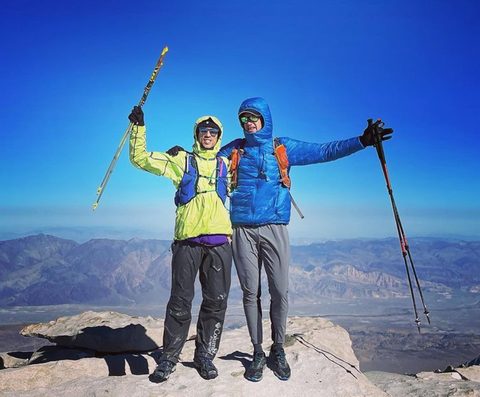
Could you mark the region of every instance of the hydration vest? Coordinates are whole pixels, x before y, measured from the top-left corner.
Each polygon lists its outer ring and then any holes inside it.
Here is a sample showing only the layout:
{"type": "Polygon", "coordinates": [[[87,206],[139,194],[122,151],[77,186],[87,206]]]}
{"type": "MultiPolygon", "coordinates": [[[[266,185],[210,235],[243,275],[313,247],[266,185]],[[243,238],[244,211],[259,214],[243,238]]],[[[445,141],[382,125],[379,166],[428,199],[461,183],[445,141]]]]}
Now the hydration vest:
{"type": "Polygon", "coordinates": [[[224,160],[220,157],[216,157],[217,165],[214,175],[208,176],[199,174],[197,162],[194,156],[195,155],[187,154],[186,159],[185,171],[182,179],[176,192],[174,201],[176,206],[184,205],[194,198],[196,195],[209,192],[216,191],[216,192],[224,204],[227,196],[228,178],[228,170],[224,160]],[[210,180],[210,184],[213,188],[209,190],[198,191],[198,182],[199,178],[205,178],[210,180]]]}
{"type": "MultiPolygon", "coordinates": [[[[289,163],[286,149],[284,145],[280,143],[279,138],[274,138],[274,155],[276,159],[279,170],[280,176],[280,182],[286,187],[290,189],[291,185],[291,181],[288,173],[288,169],[289,163]]],[[[238,178],[238,169],[240,160],[244,153],[245,140],[243,140],[240,147],[233,149],[230,156],[231,186],[232,191],[237,186],[238,178]]]]}
{"type": "MultiPolygon", "coordinates": [[[[282,144],[278,138],[273,139],[274,154],[278,167],[280,175],[280,179],[279,182],[288,189],[292,204],[301,218],[305,218],[303,214],[296,203],[291,193],[291,180],[288,173],[289,163],[286,147],[282,144]]],[[[243,140],[239,148],[232,149],[230,160],[231,182],[230,186],[232,190],[236,188],[238,181],[238,169],[240,160],[244,152],[245,140],[243,140]]]]}

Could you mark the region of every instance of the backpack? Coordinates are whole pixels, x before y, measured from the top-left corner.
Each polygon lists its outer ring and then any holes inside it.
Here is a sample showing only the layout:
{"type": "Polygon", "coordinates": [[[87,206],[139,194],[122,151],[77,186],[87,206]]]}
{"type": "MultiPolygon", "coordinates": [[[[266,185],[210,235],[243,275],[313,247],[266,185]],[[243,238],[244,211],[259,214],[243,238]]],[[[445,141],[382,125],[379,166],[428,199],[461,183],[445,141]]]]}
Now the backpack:
{"type": "MultiPolygon", "coordinates": [[[[280,180],[283,186],[287,187],[291,198],[292,203],[302,220],[304,216],[294,200],[290,190],[291,186],[291,180],[288,173],[289,162],[286,148],[277,137],[273,139],[274,147],[274,156],[275,156],[280,174],[280,180]]],[[[244,153],[245,140],[242,140],[240,147],[232,150],[230,158],[231,164],[230,162],[231,181],[230,186],[231,190],[236,188],[238,180],[238,168],[240,160],[244,153]]]]}

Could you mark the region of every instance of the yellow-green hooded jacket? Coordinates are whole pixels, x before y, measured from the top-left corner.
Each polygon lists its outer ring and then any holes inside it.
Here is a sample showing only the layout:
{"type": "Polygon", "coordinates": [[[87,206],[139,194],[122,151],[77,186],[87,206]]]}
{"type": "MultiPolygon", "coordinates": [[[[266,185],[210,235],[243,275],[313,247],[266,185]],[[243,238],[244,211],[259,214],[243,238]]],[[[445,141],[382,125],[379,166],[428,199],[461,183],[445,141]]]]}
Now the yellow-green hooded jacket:
{"type": "MultiPolygon", "coordinates": [[[[174,240],[183,240],[203,235],[221,234],[230,236],[232,232],[231,224],[228,211],[216,191],[209,182],[216,175],[217,163],[217,154],[221,146],[221,138],[223,134],[223,128],[219,120],[212,116],[204,116],[197,120],[193,128],[194,140],[193,151],[197,164],[199,177],[197,181],[196,191],[203,193],[196,194],[194,198],[185,204],[177,207],[176,214],[174,240]],[[204,149],[196,139],[197,124],[210,118],[221,128],[216,145],[211,149],[204,149]]],[[[166,153],[146,151],[146,126],[134,126],[130,138],[130,161],[135,167],[157,175],[164,176],[172,180],[174,185],[177,190],[185,172],[187,152],[182,151],[176,156],[171,156],[166,153]]],[[[227,158],[221,157],[227,167],[229,163],[227,158]]]]}

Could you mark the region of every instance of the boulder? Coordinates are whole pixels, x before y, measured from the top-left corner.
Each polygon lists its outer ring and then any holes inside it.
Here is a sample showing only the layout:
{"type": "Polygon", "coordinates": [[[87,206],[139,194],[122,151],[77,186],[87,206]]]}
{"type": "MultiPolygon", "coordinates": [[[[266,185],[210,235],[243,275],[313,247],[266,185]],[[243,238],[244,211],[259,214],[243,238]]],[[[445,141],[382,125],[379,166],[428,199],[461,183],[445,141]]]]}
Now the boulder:
{"type": "Polygon", "coordinates": [[[474,366],[470,366],[466,368],[456,368],[455,371],[459,373],[462,377],[463,379],[478,382],[480,382],[480,365],[476,365],[474,366]]]}
{"type": "Polygon", "coordinates": [[[19,331],[22,336],[44,338],[58,345],[74,348],[88,349],[104,353],[137,352],[150,351],[162,346],[163,332],[163,321],[149,317],[134,317],[114,312],[99,312],[87,311],[78,315],[65,317],[61,317],[54,321],[30,325],[19,331]]]}

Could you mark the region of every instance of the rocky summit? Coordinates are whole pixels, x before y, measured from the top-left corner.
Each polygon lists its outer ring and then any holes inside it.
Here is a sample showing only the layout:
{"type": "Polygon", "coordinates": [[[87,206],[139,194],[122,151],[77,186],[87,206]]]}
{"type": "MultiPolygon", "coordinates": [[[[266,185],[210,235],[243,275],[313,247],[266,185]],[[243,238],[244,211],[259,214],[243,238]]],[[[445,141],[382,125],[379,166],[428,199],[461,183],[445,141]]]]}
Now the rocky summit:
{"type": "MultiPolygon", "coordinates": [[[[293,396],[428,396],[480,396],[480,367],[477,358],[461,368],[448,368],[444,373],[423,373],[411,376],[378,372],[362,373],[353,351],[349,334],[342,328],[323,318],[293,317],[288,319],[285,349],[292,369],[292,378],[286,382],[276,378],[269,363],[262,381],[257,383],[248,382],[243,375],[252,357],[251,345],[246,327],[224,332],[221,345],[215,361],[219,371],[218,379],[206,381],[197,374],[193,361],[195,326],[190,327],[189,337],[176,370],[167,382],[160,384],[149,382],[148,375],[154,368],[161,351],[162,319],[132,317],[114,312],[98,312],[88,311],[75,316],[63,317],[51,322],[31,325],[21,331],[22,335],[47,339],[56,345],[42,347],[36,352],[25,353],[11,352],[0,354],[0,387],[0,397],[42,396],[162,396],[250,396],[254,395],[293,396]]],[[[269,320],[264,320],[264,334],[269,336],[269,320]]],[[[263,346],[268,349],[267,341],[263,346]]]]}
{"type": "MultiPolygon", "coordinates": [[[[154,370],[161,348],[140,352],[138,348],[131,349],[138,343],[143,344],[146,334],[152,342],[159,333],[156,320],[145,318],[132,318],[128,321],[127,316],[112,312],[86,312],[77,316],[65,317],[49,323],[32,325],[24,329],[22,333],[68,344],[68,347],[57,345],[58,353],[52,360],[48,360],[48,350],[41,363],[0,370],[0,396],[86,396],[91,395],[126,396],[239,396],[272,394],[276,396],[322,395],[335,396],[388,396],[370,381],[359,371],[359,363],[354,354],[348,333],[342,328],[322,318],[288,318],[288,340],[285,348],[293,373],[290,381],[280,381],[268,367],[264,379],[258,383],[249,382],[242,376],[252,357],[249,337],[246,327],[225,332],[215,362],[219,371],[219,377],[208,382],[199,376],[193,364],[195,326],[191,326],[189,338],[182,353],[176,372],[164,384],[153,384],[147,377],[154,370]],[[101,343],[124,345],[137,353],[126,352],[108,353],[101,343]],[[70,349],[87,352],[83,357],[60,357],[70,349]],[[142,335],[131,324],[140,326],[146,330],[142,335]],[[115,339],[108,342],[108,335],[115,339]],[[90,353],[95,348],[95,355],[90,353]]],[[[266,319],[264,323],[264,334],[269,335],[269,323],[266,319]]]]}

